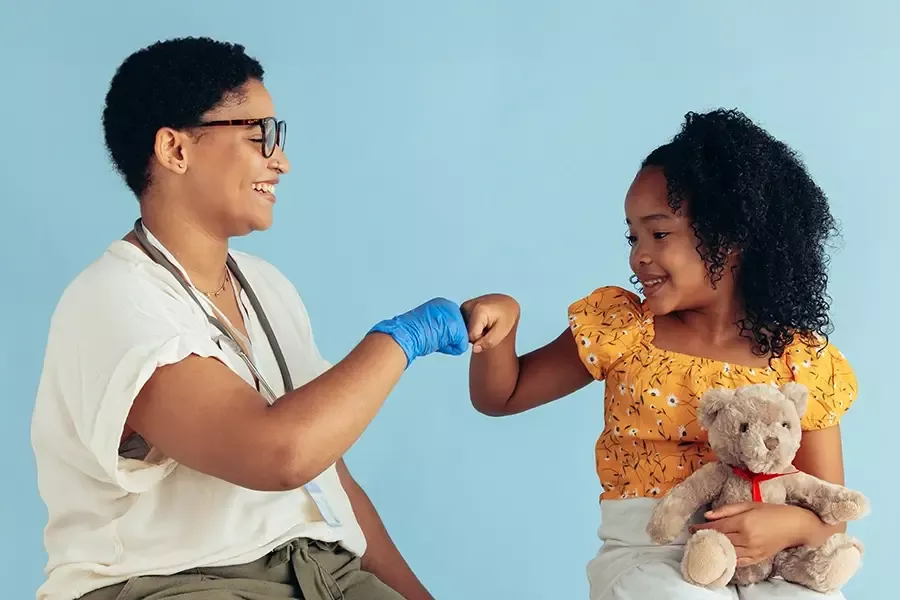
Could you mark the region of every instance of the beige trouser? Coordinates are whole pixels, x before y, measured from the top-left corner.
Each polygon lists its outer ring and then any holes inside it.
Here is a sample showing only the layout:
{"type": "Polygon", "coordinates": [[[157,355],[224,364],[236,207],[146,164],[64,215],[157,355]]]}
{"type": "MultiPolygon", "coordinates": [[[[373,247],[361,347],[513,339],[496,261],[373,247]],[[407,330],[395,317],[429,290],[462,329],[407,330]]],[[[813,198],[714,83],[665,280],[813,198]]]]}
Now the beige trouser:
{"type": "Polygon", "coordinates": [[[193,569],[172,575],[135,577],[124,583],[111,586],[88,593],[81,600],[339,600],[404,600],[401,596],[371,574],[360,569],[360,559],[336,544],[304,539],[296,539],[281,546],[254,562],[234,566],[193,569]]]}

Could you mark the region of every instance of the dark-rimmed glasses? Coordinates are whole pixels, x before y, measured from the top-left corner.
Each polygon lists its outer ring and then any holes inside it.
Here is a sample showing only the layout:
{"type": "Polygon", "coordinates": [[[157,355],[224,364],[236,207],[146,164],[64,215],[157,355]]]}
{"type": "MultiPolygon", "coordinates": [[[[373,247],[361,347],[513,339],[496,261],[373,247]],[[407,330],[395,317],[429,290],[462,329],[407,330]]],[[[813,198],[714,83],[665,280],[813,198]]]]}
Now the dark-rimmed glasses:
{"type": "Polygon", "coordinates": [[[259,125],[261,130],[262,135],[261,150],[264,157],[268,158],[272,156],[277,144],[284,152],[286,140],[287,126],[286,122],[277,120],[273,117],[266,117],[255,119],[239,119],[211,121],[198,123],[193,127],[236,126],[245,126],[259,125]]]}

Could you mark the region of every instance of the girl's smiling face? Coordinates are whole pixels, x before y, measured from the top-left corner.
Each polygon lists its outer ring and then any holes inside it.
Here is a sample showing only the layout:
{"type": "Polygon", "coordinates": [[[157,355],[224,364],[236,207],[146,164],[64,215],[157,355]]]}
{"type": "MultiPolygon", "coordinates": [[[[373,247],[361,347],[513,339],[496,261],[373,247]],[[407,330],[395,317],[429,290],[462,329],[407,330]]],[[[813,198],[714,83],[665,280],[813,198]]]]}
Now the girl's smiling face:
{"type": "Polygon", "coordinates": [[[630,267],[640,282],[648,309],[654,314],[663,315],[678,311],[704,309],[725,300],[732,300],[736,290],[734,277],[728,272],[712,286],[708,269],[698,250],[700,242],[685,211],[689,211],[689,201],[684,201],[676,214],[669,205],[667,183],[662,170],[655,167],[647,167],[638,172],[629,189],[625,201],[626,221],[629,227],[628,240],[631,246],[630,267]]]}

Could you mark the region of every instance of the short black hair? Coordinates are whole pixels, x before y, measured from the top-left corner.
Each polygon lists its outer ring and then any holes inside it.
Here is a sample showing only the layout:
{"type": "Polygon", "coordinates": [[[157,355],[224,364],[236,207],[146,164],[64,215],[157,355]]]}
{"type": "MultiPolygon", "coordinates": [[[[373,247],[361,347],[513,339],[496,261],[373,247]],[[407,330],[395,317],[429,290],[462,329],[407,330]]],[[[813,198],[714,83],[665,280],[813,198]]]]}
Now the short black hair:
{"type": "Polygon", "coordinates": [[[811,346],[821,346],[831,331],[830,300],[827,294],[827,241],[838,231],[824,192],[813,180],[796,152],[737,110],[717,109],[703,114],[688,112],[677,136],[651,153],[642,164],[661,168],[667,181],[669,206],[677,213],[686,199],[689,217],[698,240],[698,252],[705,262],[713,285],[723,276],[730,248],[739,252],[738,288],[744,304],[745,317],[738,323],[743,335],[752,340],[756,354],[780,357],[797,336],[811,346]]]}
{"type": "Polygon", "coordinates": [[[236,93],[250,80],[263,81],[264,71],[259,62],[246,54],[244,46],[205,38],[186,37],[157,42],[132,54],[120,65],[110,83],[102,118],[106,145],[113,162],[130,189],[140,198],[149,184],[149,164],[157,131],[162,127],[183,128],[196,124],[204,113],[217,106],[225,97],[236,93]]]}

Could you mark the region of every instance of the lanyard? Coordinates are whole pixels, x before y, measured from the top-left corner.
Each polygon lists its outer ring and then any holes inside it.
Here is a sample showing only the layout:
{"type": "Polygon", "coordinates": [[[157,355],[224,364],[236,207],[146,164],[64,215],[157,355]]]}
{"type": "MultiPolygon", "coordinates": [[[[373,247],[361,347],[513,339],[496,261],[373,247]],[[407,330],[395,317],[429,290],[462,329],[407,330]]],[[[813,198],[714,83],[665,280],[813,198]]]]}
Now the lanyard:
{"type": "MultiPolygon", "coordinates": [[[[245,353],[229,328],[216,317],[209,313],[181,272],[164,254],[151,243],[139,217],[134,224],[134,232],[138,241],[153,261],[165,268],[179,283],[204,312],[209,323],[215,327],[221,334],[212,339],[219,344],[225,343],[240,357],[265,389],[268,395],[267,401],[271,406],[277,398],[249,356],[245,353]]],[[[286,393],[294,389],[285,358],[276,337],[258,298],[231,255],[226,258],[226,265],[232,272],[247,296],[258,318],[278,364],[286,393]]]]}
{"type": "MultiPolygon", "coordinates": [[[[134,232],[140,244],[153,260],[171,273],[203,311],[209,322],[222,333],[212,339],[217,343],[224,343],[232,348],[240,357],[264,388],[267,402],[271,405],[278,399],[250,358],[243,350],[229,328],[216,317],[209,313],[179,269],[157,248],[150,242],[140,218],[134,224],[134,232]]],[[[286,393],[294,389],[285,358],[271,326],[259,300],[233,258],[229,254],[226,260],[226,265],[232,272],[247,296],[258,318],[278,364],[286,393]]],[[[333,510],[322,487],[314,479],[303,486],[319,510],[325,523],[332,527],[341,526],[341,520],[333,510]]],[[[141,440],[145,447],[147,443],[141,440]]],[[[145,449],[139,445],[138,449],[145,449]]]]}

